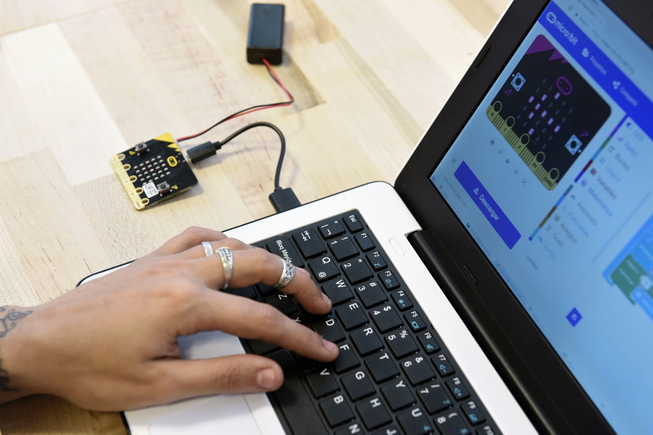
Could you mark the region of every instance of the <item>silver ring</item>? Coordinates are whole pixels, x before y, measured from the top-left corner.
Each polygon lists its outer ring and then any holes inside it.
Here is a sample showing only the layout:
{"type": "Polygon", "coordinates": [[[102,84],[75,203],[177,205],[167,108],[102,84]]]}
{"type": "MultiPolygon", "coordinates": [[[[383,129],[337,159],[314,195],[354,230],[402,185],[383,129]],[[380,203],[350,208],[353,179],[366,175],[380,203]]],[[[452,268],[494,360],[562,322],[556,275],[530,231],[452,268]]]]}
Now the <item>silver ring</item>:
{"type": "Polygon", "coordinates": [[[295,266],[283,259],[281,259],[283,266],[283,270],[280,278],[278,282],[273,286],[277,289],[281,289],[288,285],[294,277],[295,273],[295,266]]]}
{"type": "Polygon", "coordinates": [[[221,258],[223,267],[224,275],[224,284],[221,289],[225,289],[229,287],[232,275],[233,269],[233,255],[231,249],[227,247],[220,247],[217,251],[221,258]]]}
{"type": "Polygon", "coordinates": [[[205,255],[206,256],[208,257],[213,255],[214,253],[213,248],[210,242],[206,241],[205,241],[200,244],[203,246],[205,255]]]}

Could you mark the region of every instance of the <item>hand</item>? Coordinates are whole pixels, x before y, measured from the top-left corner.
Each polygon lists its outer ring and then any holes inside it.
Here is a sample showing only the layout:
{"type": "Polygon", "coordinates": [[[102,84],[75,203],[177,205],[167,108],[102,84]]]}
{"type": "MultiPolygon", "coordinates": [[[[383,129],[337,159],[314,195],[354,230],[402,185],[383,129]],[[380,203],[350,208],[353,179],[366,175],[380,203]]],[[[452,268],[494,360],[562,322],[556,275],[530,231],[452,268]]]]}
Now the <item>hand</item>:
{"type": "MultiPolygon", "coordinates": [[[[219,330],[245,338],[268,341],[315,360],[330,361],[338,356],[338,348],[309,329],[293,321],[271,306],[218,291],[225,283],[220,255],[206,257],[201,242],[211,240],[214,250],[225,245],[232,249],[234,266],[230,287],[243,287],[261,282],[268,285],[275,285],[282,273],[282,263],[277,256],[230,238],[219,232],[200,228],[190,228],[152,253],[113,273],[85,284],[52,301],[30,309],[32,313],[18,321],[15,327],[0,340],[0,368],[7,372],[8,386],[18,390],[10,398],[31,394],[44,393],[58,395],[84,408],[108,411],[132,409],[208,394],[269,391],[279,388],[283,382],[283,372],[276,362],[258,355],[236,355],[203,360],[184,360],[176,338],[202,331],[219,330]]],[[[291,295],[310,312],[322,314],[331,310],[331,302],[319,290],[305,270],[297,268],[295,276],[283,291],[291,295]]]]}

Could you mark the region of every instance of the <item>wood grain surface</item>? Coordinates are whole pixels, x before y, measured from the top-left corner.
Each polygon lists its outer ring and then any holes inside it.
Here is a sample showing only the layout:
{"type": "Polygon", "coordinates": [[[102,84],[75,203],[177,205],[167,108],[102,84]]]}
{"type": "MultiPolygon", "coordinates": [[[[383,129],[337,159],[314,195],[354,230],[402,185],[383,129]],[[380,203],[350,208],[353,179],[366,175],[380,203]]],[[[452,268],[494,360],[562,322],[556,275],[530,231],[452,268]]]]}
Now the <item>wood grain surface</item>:
{"type": "MultiPolygon", "coordinates": [[[[136,212],[109,164],[110,156],[167,131],[177,138],[200,131],[228,114],[253,105],[279,101],[285,98],[262,66],[246,63],[245,52],[250,0],[0,0],[0,275],[0,304],[37,305],[63,294],[89,273],[142,256],[191,224],[224,229],[274,213],[267,197],[272,190],[279,141],[272,132],[254,129],[231,143],[215,156],[197,165],[195,172],[201,184],[185,194],[149,210],[136,212]]],[[[284,63],[275,69],[297,101],[293,106],[263,111],[230,121],[207,135],[205,140],[220,140],[239,127],[259,119],[274,122],[286,135],[288,147],[280,185],[292,187],[304,203],[372,180],[392,181],[474,57],[510,0],[286,0],[284,63]]],[[[0,407],[1,434],[127,434],[119,413],[88,412],[55,397],[35,395],[0,407]]]]}

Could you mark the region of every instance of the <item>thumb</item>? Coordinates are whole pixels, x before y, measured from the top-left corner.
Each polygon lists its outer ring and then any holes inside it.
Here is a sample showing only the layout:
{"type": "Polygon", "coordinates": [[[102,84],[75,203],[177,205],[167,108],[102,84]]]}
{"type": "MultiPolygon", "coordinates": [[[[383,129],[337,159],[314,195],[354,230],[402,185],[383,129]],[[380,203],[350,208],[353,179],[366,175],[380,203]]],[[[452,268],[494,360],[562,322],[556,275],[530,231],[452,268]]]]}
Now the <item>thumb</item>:
{"type": "Polygon", "coordinates": [[[246,355],[237,355],[198,360],[173,360],[161,361],[161,364],[165,364],[165,377],[169,383],[169,402],[197,396],[230,393],[243,393],[264,392],[276,390],[282,385],[284,377],[282,369],[276,362],[261,356],[248,354],[246,355]]]}

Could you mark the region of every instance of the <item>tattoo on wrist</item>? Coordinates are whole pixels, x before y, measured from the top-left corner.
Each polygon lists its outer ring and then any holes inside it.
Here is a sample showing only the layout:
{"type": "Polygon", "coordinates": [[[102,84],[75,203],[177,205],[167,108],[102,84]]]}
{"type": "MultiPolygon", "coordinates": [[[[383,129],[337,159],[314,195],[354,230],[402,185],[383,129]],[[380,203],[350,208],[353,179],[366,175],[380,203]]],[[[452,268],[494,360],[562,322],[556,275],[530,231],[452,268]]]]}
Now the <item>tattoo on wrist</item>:
{"type": "Polygon", "coordinates": [[[8,384],[9,384],[10,381],[9,374],[6,370],[2,369],[2,361],[0,358],[0,392],[6,392],[17,391],[17,389],[15,388],[10,388],[8,384]]]}
{"type": "MultiPolygon", "coordinates": [[[[13,308],[9,308],[5,306],[0,306],[0,338],[6,336],[11,330],[15,328],[19,320],[20,320],[32,313],[32,310],[20,311],[13,308]]],[[[2,377],[2,373],[0,370],[0,387],[2,387],[2,381],[4,378],[2,377]]]]}
{"type": "MultiPolygon", "coordinates": [[[[26,317],[32,313],[32,310],[27,310],[23,311],[5,306],[0,306],[0,338],[4,337],[17,326],[18,321],[26,317]]],[[[0,359],[0,392],[6,392],[17,391],[17,389],[9,387],[10,378],[8,371],[2,368],[2,359],[0,359]]]]}

